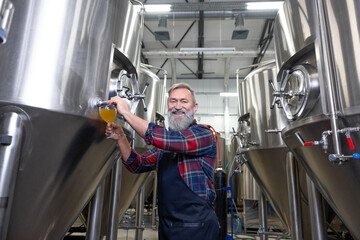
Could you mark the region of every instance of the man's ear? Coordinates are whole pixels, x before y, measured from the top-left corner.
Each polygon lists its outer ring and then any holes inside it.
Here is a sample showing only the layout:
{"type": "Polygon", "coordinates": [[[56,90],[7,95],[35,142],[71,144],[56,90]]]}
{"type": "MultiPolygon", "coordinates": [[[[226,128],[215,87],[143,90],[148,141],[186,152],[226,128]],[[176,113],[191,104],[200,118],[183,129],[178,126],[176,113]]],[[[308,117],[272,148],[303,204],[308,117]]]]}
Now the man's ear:
{"type": "Polygon", "coordinates": [[[195,103],[194,110],[194,112],[195,114],[198,108],[198,103],[195,103]]]}

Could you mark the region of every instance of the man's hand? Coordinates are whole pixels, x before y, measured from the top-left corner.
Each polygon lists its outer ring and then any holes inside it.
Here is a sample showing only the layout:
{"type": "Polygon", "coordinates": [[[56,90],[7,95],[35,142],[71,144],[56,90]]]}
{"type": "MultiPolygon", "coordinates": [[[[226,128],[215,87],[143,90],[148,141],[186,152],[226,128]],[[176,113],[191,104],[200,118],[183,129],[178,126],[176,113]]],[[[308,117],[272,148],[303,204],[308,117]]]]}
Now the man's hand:
{"type": "Polygon", "coordinates": [[[123,99],[117,96],[114,97],[113,97],[108,101],[108,105],[110,105],[112,104],[116,106],[117,110],[120,115],[125,116],[127,112],[128,113],[130,112],[129,109],[128,105],[125,99],[123,99]]]}
{"type": "Polygon", "coordinates": [[[145,134],[148,127],[149,122],[131,113],[130,111],[126,100],[117,96],[115,96],[110,99],[107,104],[111,104],[115,105],[119,114],[125,118],[125,119],[138,134],[143,138],[145,138],[145,134]]]}
{"type": "Polygon", "coordinates": [[[119,140],[120,137],[125,136],[124,132],[121,126],[114,123],[110,123],[112,124],[107,124],[105,131],[105,135],[108,137],[111,136],[112,131],[115,134],[110,138],[116,141],[119,140]]]}

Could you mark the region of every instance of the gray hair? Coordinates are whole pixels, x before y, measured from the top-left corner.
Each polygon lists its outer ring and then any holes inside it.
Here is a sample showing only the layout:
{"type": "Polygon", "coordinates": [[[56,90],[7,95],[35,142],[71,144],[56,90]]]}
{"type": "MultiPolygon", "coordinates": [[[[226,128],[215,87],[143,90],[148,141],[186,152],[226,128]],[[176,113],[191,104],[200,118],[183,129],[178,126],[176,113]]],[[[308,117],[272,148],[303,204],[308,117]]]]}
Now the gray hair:
{"type": "Polygon", "coordinates": [[[176,89],[180,89],[183,88],[187,89],[191,92],[193,100],[193,104],[195,107],[196,102],[195,95],[194,91],[190,85],[184,82],[180,82],[180,83],[173,84],[168,91],[169,96],[170,94],[170,93],[176,89]]]}

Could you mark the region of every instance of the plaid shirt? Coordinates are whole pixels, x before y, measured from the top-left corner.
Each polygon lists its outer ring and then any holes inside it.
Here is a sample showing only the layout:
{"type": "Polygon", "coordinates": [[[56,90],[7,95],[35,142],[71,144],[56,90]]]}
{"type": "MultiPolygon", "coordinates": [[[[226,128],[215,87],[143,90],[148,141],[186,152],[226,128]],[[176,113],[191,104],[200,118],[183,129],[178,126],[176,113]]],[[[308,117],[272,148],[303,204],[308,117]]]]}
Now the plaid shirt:
{"type": "Polygon", "coordinates": [[[207,126],[197,124],[195,119],[188,129],[180,131],[168,131],[163,127],[150,123],[146,132],[145,138],[146,144],[151,144],[155,146],[141,155],[137,154],[133,148],[127,161],[123,161],[124,165],[130,172],[137,173],[145,172],[157,169],[157,162],[166,159],[162,157],[165,152],[173,152],[177,153],[179,159],[178,164],[179,171],[181,176],[189,187],[191,189],[201,197],[211,202],[215,199],[215,193],[213,183],[213,173],[217,151],[213,133],[207,126]]]}

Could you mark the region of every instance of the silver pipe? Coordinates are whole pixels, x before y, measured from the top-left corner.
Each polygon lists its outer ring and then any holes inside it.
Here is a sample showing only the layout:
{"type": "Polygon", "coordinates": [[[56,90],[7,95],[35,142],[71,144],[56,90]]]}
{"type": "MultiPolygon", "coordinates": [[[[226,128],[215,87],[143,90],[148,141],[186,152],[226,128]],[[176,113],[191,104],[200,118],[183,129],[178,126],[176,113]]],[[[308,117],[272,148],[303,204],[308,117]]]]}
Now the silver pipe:
{"type": "Polygon", "coordinates": [[[8,112],[1,114],[0,129],[0,135],[1,139],[0,148],[0,239],[6,239],[11,212],[13,198],[17,176],[20,160],[21,151],[23,139],[24,126],[24,122],[19,114],[12,112],[8,112]]]}
{"type": "Polygon", "coordinates": [[[144,200],[145,190],[145,184],[143,184],[138,194],[138,200],[136,206],[136,224],[137,228],[135,234],[135,240],[142,240],[143,238],[143,233],[144,211],[144,204],[145,198],[144,200]]]}
{"type": "Polygon", "coordinates": [[[255,67],[266,65],[270,63],[274,63],[276,61],[272,60],[268,60],[268,61],[261,62],[259,63],[246,66],[237,68],[236,71],[237,76],[239,75],[239,71],[242,70],[250,68],[255,67]]]}
{"type": "MultiPolygon", "coordinates": [[[[229,97],[225,97],[224,100],[224,123],[225,141],[226,145],[230,145],[230,126],[229,107],[229,97]]],[[[229,57],[228,56],[225,60],[225,65],[224,88],[224,92],[228,92],[229,90],[229,84],[230,66],[230,62],[231,62],[229,57]]],[[[224,159],[221,161],[220,159],[218,160],[222,162],[221,163],[219,166],[220,167],[224,167],[223,164],[224,159]]]]}
{"type": "MultiPolygon", "coordinates": [[[[275,19],[277,12],[277,10],[270,10],[262,11],[264,10],[255,11],[257,10],[252,11],[246,10],[214,10],[210,11],[204,11],[204,19],[224,20],[235,19],[239,15],[244,16],[245,19],[275,19]]],[[[183,20],[199,20],[199,11],[176,11],[178,12],[158,13],[153,13],[145,12],[145,21],[149,22],[150,21],[159,21],[159,16],[168,20],[172,21],[175,19],[176,21],[183,20]]]]}
{"type": "Polygon", "coordinates": [[[121,178],[121,174],[122,164],[121,157],[118,157],[112,171],[112,182],[111,187],[112,185],[110,196],[110,207],[109,220],[109,224],[107,234],[107,240],[116,240],[117,238],[118,227],[119,221],[119,202],[120,194],[121,178]]]}
{"type": "Polygon", "coordinates": [[[156,229],[157,228],[156,219],[157,197],[157,174],[156,172],[152,173],[155,175],[154,180],[153,192],[152,207],[152,229],[156,229]]]}
{"type": "Polygon", "coordinates": [[[92,197],[91,204],[89,223],[86,238],[88,240],[96,240],[100,239],[101,229],[101,221],[103,208],[104,190],[105,180],[104,182],[104,178],[100,183],[95,192],[94,196],[92,197]]]}
{"type": "Polygon", "coordinates": [[[137,0],[131,0],[131,2],[136,4],[140,5],[140,13],[139,11],[140,17],[140,27],[139,34],[140,44],[143,39],[144,26],[145,16],[145,9],[144,5],[141,1],[137,0]]]}
{"type": "Polygon", "coordinates": [[[321,240],[328,240],[326,230],[327,229],[326,224],[323,202],[323,199],[321,195],[308,175],[307,177],[307,186],[308,190],[309,206],[311,225],[312,239],[321,240]]]}
{"type": "Polygon", "coordinates": [[[325,9],[322,0],[316,0],[317,12],[319,23],[319,28],[318,28],[320,35],[320,39],[319,37],[320,42],[319,47],[321,60],[324,62],[322,67],[325,73],[323,77],[324,77],[327,84],[327,98],[329,106],[329,114],[332,132],[332,136],[333,142],[334,152],[336,155],[341,154],[341,148],[339,139],[337,117],[337,109],[335,103],[335,93],[334,86],[335,76],[332,71],[331,50],[330,52],[329,45],[330,45],[328,33],[328,28],[325,17],[325,9]]]}
{"type": "MultiPolygon", "coordinates": [[[[143,53],[144,57],[149,58],[165,58],[163,57],[170,58],[196,58],[198,57],[198,53],[201,52],[204,54],[204,57],[222,58],[227,57],[233,58],[244,57],[248,57],[250,58],[258,56],[259,52],[258,50],[246,50],[232,51],[210,50],[206,50],[202,51],[198,50],[188,51],[179,51],[176,49],[172,50],[166,50],[154,51],[144,50],[143,53]]],[[[276,53],[272,50],[267,50],[269,51],[266,51],[265,55],[270,55],[272,56],[276,53]]]]}
{"type": "Polygon", "coordinates": [[[261,231],[259,231],[260,240],[267,240],[268,238],[266,234],[263,234],[263,232],[267,232],[267,210],[266,199],[264,194],[261,190],[260,192],[259,201],[259,216],[261,223],[261,227],[262,227],[261,231]]]}
{"type": "Polygon", "coordinates": [[[298,186],[299,186],[296,165],[296,161],[292,153],[288,152],[286,156],[287,178],[288,185],[289,203],[290,213],[291,231],[292,239],[297,240],[303,240],[302,231],[301,217],[300,212],[299,191],[298,186]]]}

